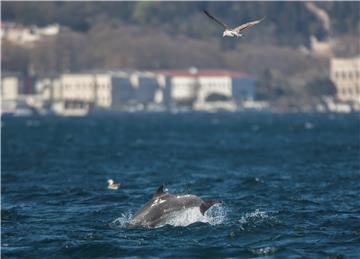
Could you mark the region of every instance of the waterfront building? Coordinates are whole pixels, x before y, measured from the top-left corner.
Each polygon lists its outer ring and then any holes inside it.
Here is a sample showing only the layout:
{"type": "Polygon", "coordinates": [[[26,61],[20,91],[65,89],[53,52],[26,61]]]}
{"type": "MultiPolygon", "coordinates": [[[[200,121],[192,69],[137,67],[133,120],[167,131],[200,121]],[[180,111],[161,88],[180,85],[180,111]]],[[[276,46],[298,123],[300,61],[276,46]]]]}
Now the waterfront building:
{"type": "Polygon", "coordinates": [[[340,101],[351,102],[356,105],[360,104],[360,56],[355,58],[335,58],[331,59],[330,68],[330,76],[336,87],[337,91],[337,97],[340,101]]]}
{"type": "Polygon", "coordinates": [[[163,103],[169,108],[180,107],[185,106],[199,110],[217,110],[221,109],[230,110],[234,110],[245,101],[252,101],[255,97],[255,79],[250,75],[244,72],[227,70],[213,69],[198,70],[194,68],[187,70],[166,70],[152,71],[158,75],[158,81],[160,86],[163,90],[163,103]]]}
{"type": "Polygon", "coordinates": [[[51,102],[56,113],[64,115],[84,115],[92,111],[107,110],[128,110],[136,105],[136,109],[143,109],[155,101],[158,88],[156,77],[150,73],[146,73],[137,71],[119,71],[117,72],[108,71],[104,72],[81,73],[75,74],[63,74],[57,79],[52,81],[51,91],[42,91],[47,97],[51,96],[51,102]]]}
{"type": "Polygon", "coordinates": [[[159,87],[156,76],[154,74],[147,72],[146,72],[135,71],[130,74],[130,79],[134,93],[134,99],[135,101],[146,105],[152,103],[156,102],[156,95],[159,87]]]}
{"type": "Polygon", "coordinates": [[[21,79],[18,75],[14,74],[9,74],[3,73],[1,77],[1,96],[2,100],[16,100],[19,94],[19,92],[22,87],[22,83],[21,79]]]}
{"type": "Polygon", "coordinates": [[[35,112],[35,110],[40,111],[43,106],[43,99],[36,92],[34,88],[34,84],[36,81],[36,77],[22,76],[18,73],[13,73],[3,72],[1,79],[1,110],[2,114],[11,114],[16,115],[19,110],[24,110],[26,109],[31,110],[31,114],[35,112]]]}
{"type": "Polygon", "coordinates": [[[67,74],[63,74],[57,79],[52,82],[52,94],[50,94],[52,99],[53,107],[56,113],[64,115],[84,115],[95,109],[109,109],[113,107],[118,107],[121,102],[129,98],[132,94],[131,85],[127,74],[119,72],[117,73],[112,73],[102,72],[100,73],[89,73],[67,74]]]}
{"type": "Polygon", "coordinates": [[[20,78],[18,75],[14,74],[3,73],[1,77],[1,85],[0,89],[1,95],[1,110],[2,114],[6,113],[10,113],[14,112],[16,108],[16,104],[19,93],[19,89],[22,87],[20,78]]]}
{"type": "Polygon", "coordinates": [[[143,110],[162,111],[165,107],[170,110],[206,110],[206,111],[247,109],[251,106],[255,96],[255,79],[250,75],[243,72],[223,70],[203,70],[192,69],[188,70],[167,70],[148,72],[132,70],[116,71],[97,71],[78,73],[68,73],[41,78],[22,80],[16,77],[3,78],[2,91],[6,99],[14,99],[16,104],[23,103],[41,113],[54,112],[60,115],[85,115],[91,112],[97,112],[102,110],[123,111],[134,111],[143,110]]]}

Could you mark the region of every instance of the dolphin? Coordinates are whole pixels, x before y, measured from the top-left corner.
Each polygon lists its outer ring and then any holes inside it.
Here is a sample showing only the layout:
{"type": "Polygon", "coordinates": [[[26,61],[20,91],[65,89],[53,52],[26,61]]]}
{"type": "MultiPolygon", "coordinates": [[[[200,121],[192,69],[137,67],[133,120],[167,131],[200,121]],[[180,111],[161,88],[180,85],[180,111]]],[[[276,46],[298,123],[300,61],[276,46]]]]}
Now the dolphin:
{"type": "Polygon", "coordinates": [[[166,223],[167,220],[172,217],[178,213],[187,209],[198,208],[203,215],[210,207],[217,203],[221,203],[221,201],[215,200],[211,200],[203,201],[199,196],[188,194],[182,195],[171,194],[165,191],[164,185],[161,185],[156,191],[151,199],[141,208],[137,211],[130,221],[128,225],[131,227],[147,227],[152,228],[166,223]]]}

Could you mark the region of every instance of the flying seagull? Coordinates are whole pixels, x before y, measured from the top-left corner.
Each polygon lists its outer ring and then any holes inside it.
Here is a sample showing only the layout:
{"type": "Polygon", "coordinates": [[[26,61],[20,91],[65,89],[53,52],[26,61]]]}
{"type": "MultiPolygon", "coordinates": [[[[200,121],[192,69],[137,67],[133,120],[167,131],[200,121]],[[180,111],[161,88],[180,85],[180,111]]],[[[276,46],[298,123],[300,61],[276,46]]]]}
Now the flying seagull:
{"type": "Polygon", "coordinates": [[[227,25],[220,21],[216,18],[210,14],[205,10],[204,11],[204,12],[208,17],[216,22],[221,26],[224,28],[223,37],[227,36],[232,37],[236,36],[237,37],[241,37],[243,36],[240,32],[251,27],[252,26],[261,22],[264,18],[257,20],[248,22],[241,25],[237,27],[232,29],[227,26],[227,25]]]}

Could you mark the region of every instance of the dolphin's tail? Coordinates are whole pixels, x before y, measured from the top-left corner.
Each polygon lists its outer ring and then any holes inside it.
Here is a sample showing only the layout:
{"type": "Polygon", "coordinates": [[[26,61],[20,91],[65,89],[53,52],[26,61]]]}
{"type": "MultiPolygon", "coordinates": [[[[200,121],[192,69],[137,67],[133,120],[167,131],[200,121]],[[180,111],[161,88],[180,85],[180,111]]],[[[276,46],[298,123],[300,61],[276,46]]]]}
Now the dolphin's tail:
{"type": "Polygon", "coordinates": [[[203,215],[204,215],[204,214],[209,208],[215,204],[220,203],[222,202],[218,200],[206,200],[208,201],[204,201],[200,206],[200,210],[203,215]]]}

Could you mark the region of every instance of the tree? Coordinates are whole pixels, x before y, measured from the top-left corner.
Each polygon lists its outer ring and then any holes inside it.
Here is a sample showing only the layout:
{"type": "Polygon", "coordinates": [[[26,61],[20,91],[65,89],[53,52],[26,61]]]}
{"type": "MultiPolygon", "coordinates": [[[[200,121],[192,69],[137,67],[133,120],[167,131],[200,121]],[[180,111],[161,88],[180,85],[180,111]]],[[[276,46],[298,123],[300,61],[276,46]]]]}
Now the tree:
{"type": "Polygon", "coordinates": [[[314,97],[331,96],[335,96],[336,94],[336,87],[332,81],[328,78],[318,78],[314,80],[305,85],[305,90],[308,95],[314,97]]]}

